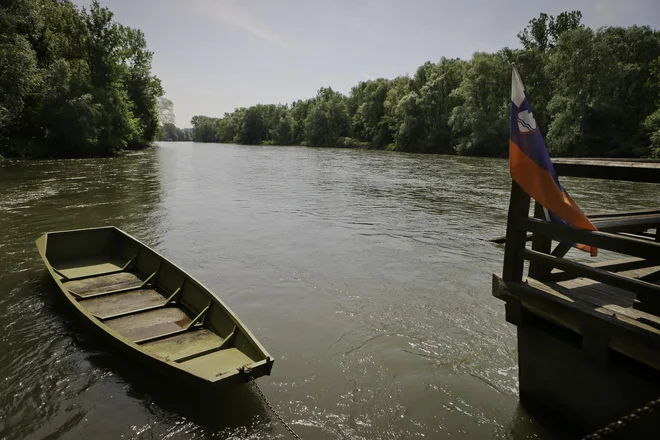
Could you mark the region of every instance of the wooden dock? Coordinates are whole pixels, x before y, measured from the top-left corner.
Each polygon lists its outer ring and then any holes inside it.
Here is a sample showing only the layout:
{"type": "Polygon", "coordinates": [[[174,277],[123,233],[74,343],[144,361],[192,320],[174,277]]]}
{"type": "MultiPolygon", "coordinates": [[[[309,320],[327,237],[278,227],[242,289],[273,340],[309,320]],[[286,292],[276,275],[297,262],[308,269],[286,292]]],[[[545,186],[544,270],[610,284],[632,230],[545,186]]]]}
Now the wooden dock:
{"type": "MultiPolygon", "coordinates": [[[[506,320],[517,326],[521,401],[539,404],[575,425],[579,434],[595,431],[642,406],[648,401],[660,397],[660,192],[658,209],[627,212],[611,212],[588,215],[599,231],[585,231],[545,221],[541,207],[535,203],[534,217],[529,216],[530,198],[517,184],[512,183],[506,238],[503,273],[493,274],[493,295],[506,302],[506,320]],[[568,259],[566,255],[572,245],[566,243],[583,243],[620,254],[616,260],[587,264],[568,259]],[[527,261],[530,267],[525,276],[524,269],[527,261]]],[[[660,183],[660,161],[576,159],[556,159],[554,163],[558,175],[660,183]]],[[[621,438],[660,438],[660,418],[651,414],[620,430],[621,438]]]]}

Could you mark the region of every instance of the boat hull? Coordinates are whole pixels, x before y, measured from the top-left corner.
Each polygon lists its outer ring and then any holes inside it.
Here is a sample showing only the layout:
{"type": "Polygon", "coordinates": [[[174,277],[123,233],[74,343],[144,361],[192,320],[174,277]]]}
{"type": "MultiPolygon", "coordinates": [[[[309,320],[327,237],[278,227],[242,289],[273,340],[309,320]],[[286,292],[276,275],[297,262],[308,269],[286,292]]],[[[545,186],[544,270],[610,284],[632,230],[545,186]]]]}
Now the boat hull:
{"type": "Polygon", "coordinates": [[[177,379],[187,386],[195,386],[219,388],[234,386],[271,373],[274,360],[265,349],[226,305],[207,288],[177,266],[128,234],[113,227],[47,233],[37,239],[36,245],[48,271],[68,304],[87,326],[110,345],[154,371],[177,379]]]}

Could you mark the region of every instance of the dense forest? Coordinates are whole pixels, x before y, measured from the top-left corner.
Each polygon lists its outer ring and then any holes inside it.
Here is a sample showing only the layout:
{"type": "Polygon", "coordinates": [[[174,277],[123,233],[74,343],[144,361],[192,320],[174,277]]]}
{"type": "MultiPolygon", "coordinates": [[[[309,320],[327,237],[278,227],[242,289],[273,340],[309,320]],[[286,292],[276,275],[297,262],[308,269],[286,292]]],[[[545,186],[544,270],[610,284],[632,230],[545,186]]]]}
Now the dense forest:
{"type": "Polygon", "coordinates": [[[68,0],[3,0],[0,9],[0,155],[26,157],[79,157],[109,155],[124,149],[142,148],[153,141],[158,131],[157,99],[163,92],[160,81],[151,72],[152,53],[147,50],[145,36],[141,31],[126,27],[114,21],[112,12],[94,2],[89,9],[79,9],[68,0]]]}
{"type": "Polygon", "coordinates": [[[523,49],[505,48],[495,53],[475,53],[470,61],[443,58],[437,63],[428,62],[419,67],[413,77],[405,76],[359,82],[346,96],[329,88],[321,88],[315,97],[285,105],[262,104],[238,109],[219,118],[196,116],[192,119],[194,141],[231,143],[385,148],[413,152],[490,156],[506,156],[508,151],[511,63],[515,63],[521,74],[537,119],[552,155],[560,156],[632,156],[637,157],[660,156],[660,33],[648,27],[609,27],[593,30],[581,24],[582,15],[578,10],[553,16],[542,14],[518,34],[523,49]]]}

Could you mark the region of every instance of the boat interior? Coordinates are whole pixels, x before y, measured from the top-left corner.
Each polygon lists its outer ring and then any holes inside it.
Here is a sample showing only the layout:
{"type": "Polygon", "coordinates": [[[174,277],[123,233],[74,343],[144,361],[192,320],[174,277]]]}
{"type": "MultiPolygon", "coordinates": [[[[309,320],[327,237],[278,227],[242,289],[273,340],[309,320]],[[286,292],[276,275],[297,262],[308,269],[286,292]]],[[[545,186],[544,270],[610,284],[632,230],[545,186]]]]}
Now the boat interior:
{"type": "Polygon", "coordinates": [[[224,306],[208,290],[171,263],[114,227],[47,234],[46,257],[63,286],[80,306],[109,329],[163,360],[175,363],[192,373],[207,380],[212,380],[250,364],[266,359],[266,355],[240,327],[224,306]]]}

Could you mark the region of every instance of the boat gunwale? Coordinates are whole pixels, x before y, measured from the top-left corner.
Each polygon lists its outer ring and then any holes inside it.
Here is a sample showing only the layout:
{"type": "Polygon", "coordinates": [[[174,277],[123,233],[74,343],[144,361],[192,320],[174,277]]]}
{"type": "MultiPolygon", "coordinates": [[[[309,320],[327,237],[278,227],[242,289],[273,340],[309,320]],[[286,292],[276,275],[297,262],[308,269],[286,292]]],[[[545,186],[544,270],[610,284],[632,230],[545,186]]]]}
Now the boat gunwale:
{"type": "MultiPolygon", "coordinates": [[[[171,266],[190,281],[209,295],[211,300],[224,311],[234,323],[255,346],[261,353],[264,359],[248,364],[249,369],[253,370],[265,365],[272,364],[274,359],[252,333],[227,305],[206,286],[194,277],[167,258],[128,233],[114,226],[104,226],[93,228],[84,228],[71,230],[47,232],[42,234],[36,241],[37,248],[51,276],[58,286],[61,292],[80,314],[86,318],[101,331],[127,346],[129,348],[158,362],[174,368],[183,373],[212,384],[220,383],[229,377],[240,374],[239,370],[226,372],[215,375],[211,378],[203,376],[183,367],[183,364],[170,361],[152,353],[142,346],[126,338],[105,324],[92,313],[85,309],[63,284],[61,277],[57,274],[46,253],[49,235],[101,230],[106,229],[113,229],[130,240],[149,251],[171,266]]],[[[271,374],[268,370],[266,374],[271,374]]]]}

